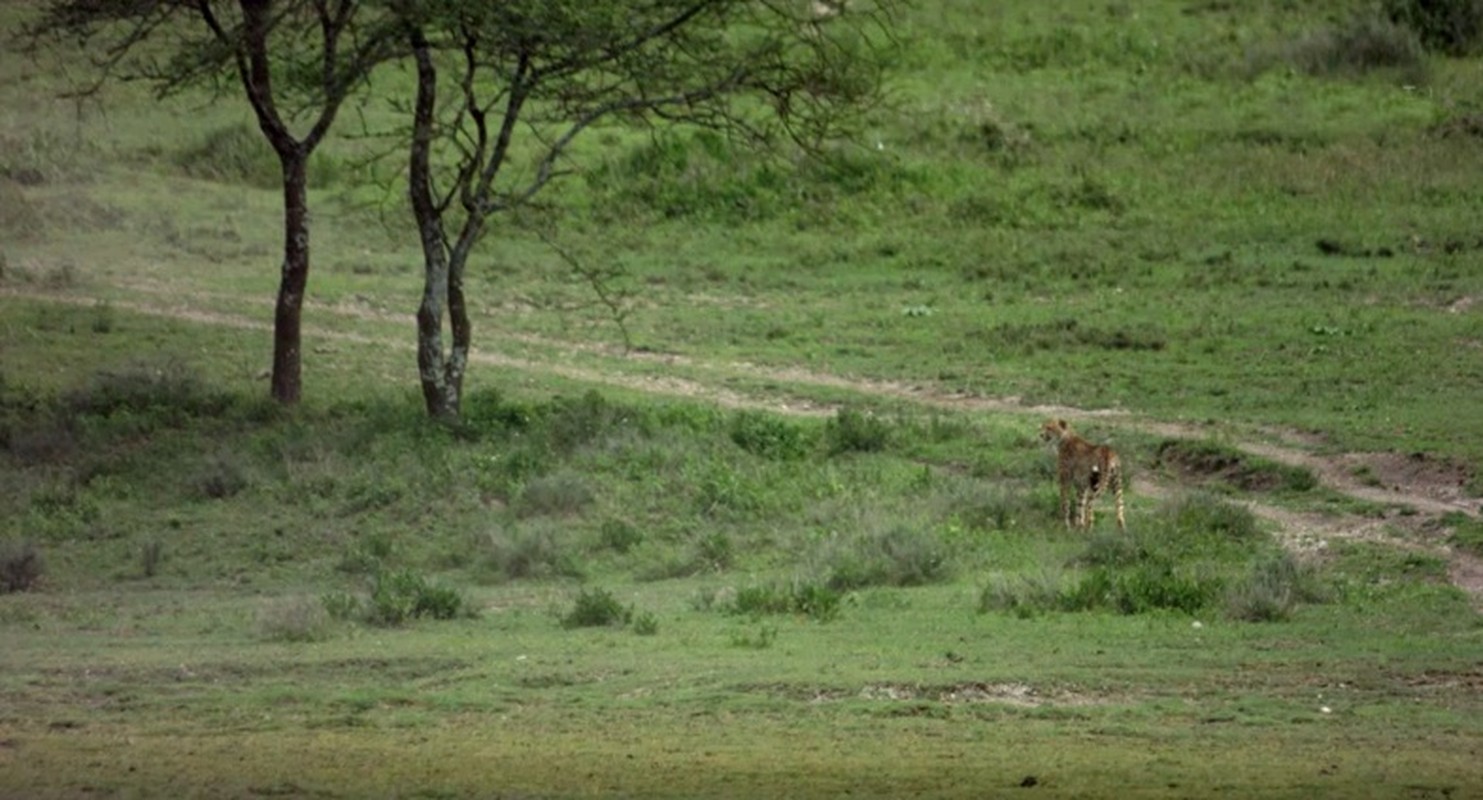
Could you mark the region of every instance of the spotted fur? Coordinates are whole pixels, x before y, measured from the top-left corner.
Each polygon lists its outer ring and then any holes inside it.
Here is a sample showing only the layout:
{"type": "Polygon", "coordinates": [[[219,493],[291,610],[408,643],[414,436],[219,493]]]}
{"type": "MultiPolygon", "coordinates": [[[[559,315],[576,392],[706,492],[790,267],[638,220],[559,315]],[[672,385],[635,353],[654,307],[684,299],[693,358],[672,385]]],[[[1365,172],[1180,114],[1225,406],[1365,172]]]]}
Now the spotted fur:
{"type": "Polygon", "coordinates": [[[1109,485],[1114,489],[1117,523],[1120,530],[1125,530],[1122,468],[1117,452],[1105,445],[1095,445],[1077,435],[1064,419],[1050,419],[1043,424],[1040,435],[1043,440],[1057,443],[1057,467],[1062,515],[1067,528],[1091,529],[1093,521],[1093,503],[1109,485]],[[1078,513],[1073,525],[1071,500],[1074,493],[1078,513]]]}

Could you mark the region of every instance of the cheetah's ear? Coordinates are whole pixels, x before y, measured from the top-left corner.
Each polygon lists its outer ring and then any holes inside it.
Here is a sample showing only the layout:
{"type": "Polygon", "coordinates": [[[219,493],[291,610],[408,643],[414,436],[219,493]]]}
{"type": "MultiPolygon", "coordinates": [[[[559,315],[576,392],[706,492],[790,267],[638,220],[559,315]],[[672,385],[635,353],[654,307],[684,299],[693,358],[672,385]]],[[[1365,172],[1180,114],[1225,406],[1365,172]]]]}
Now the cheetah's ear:
{"type": "Polygon", "coordinates": [[[1063,431],[1068,429],[1069,425],[1067,421],[1063,419],[1057,419],[1056,422],[1057,426],[1063,431]]]}

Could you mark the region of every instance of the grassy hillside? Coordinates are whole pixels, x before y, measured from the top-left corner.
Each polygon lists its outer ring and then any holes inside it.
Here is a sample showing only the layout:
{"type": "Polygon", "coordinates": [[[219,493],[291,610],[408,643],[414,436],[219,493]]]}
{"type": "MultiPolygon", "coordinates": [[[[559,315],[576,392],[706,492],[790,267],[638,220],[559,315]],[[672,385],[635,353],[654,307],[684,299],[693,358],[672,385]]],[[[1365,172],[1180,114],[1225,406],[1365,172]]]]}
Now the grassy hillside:
{"type": "MultiPolygon", "coordinates": [[[[280,214],[272,164],[238,104],[188,96],[158,102],[133,85],[80,104],[56,98],[83,71],[73,58],[0,56],[0,589],[0,796],[944,796],[992,796],[1029,787],[1049,796],[1463,796],[1476,792],[1480,728],[1477,505],[1483,464],[1483,237],[1483,58],[1422,47],[1420,32],[1383,23],[1370,2],[923,2],[903,16],[891,99],[861,135],[818,159],[764,158],[706,134],[599,129],[584,144],[579,169],[521,218],[498,220],[474,262],[475,350],[465,421],[452,429],[424,421],[417,401],[412,318],[421,278],[392,163],[364,163],[367,143],[345,128],[314,163],[314,267],[306,314],[305,404],[285,411],[265,399],[280,214]],[[1092,534],[1061,528],[1052,457],[1034,433],[1051,412],[1116,445],[1130,471],[1128,532],[1116,531],[1105,499],[1092,534]],[[541,235],[602,275],[617,304],[606,305],[541,235]]],[[[384,121],[395,80],[363,112],[384,121]]],[[[8,4],[0,23],[14,30],[26,7],[8,4]]]]}

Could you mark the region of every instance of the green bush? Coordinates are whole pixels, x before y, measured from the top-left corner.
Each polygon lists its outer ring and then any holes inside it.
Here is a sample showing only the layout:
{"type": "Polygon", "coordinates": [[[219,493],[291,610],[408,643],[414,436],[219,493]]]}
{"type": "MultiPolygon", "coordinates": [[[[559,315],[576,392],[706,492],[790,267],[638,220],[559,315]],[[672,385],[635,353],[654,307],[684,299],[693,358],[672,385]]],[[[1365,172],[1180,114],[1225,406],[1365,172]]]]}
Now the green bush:
{"type": "Polygon", "coordinates": [[[361,600],[356,595],[344,592],[330,592],[320,596],[321,604],[330,618],[342,621],[347,621],[358,618],[363,614],[364,610],[361,600]]]}
{"type": "Polygon", "coordinates": [[[1463,56],[1477,51],[1483,39],[1483,0],[1385,0],[1383,7],[1387,20],[1413,31],[1425,48],[1454,56],[1463,56]]]}
{"type": "Polygon", "coordinates": [[[732,440],[738,447],[757,456],[778,461],[796,460],[805,457],[811,449],[809,438],[802,427],[779,416],[755,411],[743,411],[737,413],[731,420],[729,433],[732,440]]]}
{"type": "Polygon", "coordinates": [[[257,611],[256,626],[259,636],[269,641],[284,642],[307,642],[322,641],[328,638],[330,631],[330,615],[322,602],[315,602],[310,598],[293,598],[272,602],[257,611]]]}
{"type": "Polygon", "coordinates": [[[569,629],[587,627],[621,627],[626,625],[633,619],[633,609],[623,605],[607,590],[601,588],[581,589],[575,600],[572,608],[561,620],[562,627],[569,629]]]}
{"type": "Polygon", "coordinates": [[[551,475],[534,478],[524,485],[514,505],[514,509],[519,516],[526,517],[539,515],[554,516],[566,516],[579,514],[593,502],[594,495],[586,480],[576,473],[563,470],[551,475]]]}
{"type": "Polygon", "coordinates": [[[189,417],[218,414],[227,406],[227,397],[207,392],[203,381],[195,370],[178,361],[169,360],[157,363],[140,362],[94,373],[83,384],[64,393],[62,397],[62,407],[73,415],[91,415],[104,417],[131,414],[142,418],[141,423],[155,419],[168,424],[179,424],[189,417]]]}
{"type": "Polygon", "coordinates": [[[1300,561],[1289,552],[1283,551],[1254,561],[1247,576],[1226,592],[1226,612],[1230,618],[1247,621],[1278,621],[1287,619],[1298,604],[1327,602],[1329,594],[1316,569],[1311,565],[1300,561]]]}
{"type": "Polygon", "coordinates": [[[1179,532],[1200,536],[1216,537],[1227,541],[1242,542],[1254,542],[1265,538],[1252,511],[1245,506],[1223,500],[1210,494],[1201,492],[1182,496],[1172,503],[1165,512],[1179,532]]]}
{"type": "Polygon", "coordinates": [[[901,524],[835,540],[826,544],[819,560],[827,585],[840,592],[871,586],[919,586],[945,581],[951,577],[952,571],[948,548],[934,532],[901,524]]]}
{"type": "Polygon", "coordinates": [[[823,623],[835,619],[839,613],[843,595],[833,587],[811,581],[795,581],[786,585],[772,583],[748,587],[738,590],[730,603],[720,607],[722,611],[733,614],[754,616],[785,614],[800,614],[823,623]]]}
{"type": "Polygon", "coordinates": [[[563,541],[564,529],[556,524],[526,523],[513,531],[501,529],[492,530],[487,535],[481,564],[484,569],[508,580],[559,577],[581,577],[583,573],[580,559],[563,541]]]}
{"type": "Polygon", "coordinates": [[[1029,618],[1061,608],[1064,589],[1062,577],[1058,574],[1046,572],[1035,575],[1009,575],[1002,573],[991,574],[979,593],[979,613],[998,612],[1009,613],[1020,618],[1029,618]]]}
{"type": "Polygon", "coordinates": [[[465,611],[466,605],[461,595],[455,590],[430,583],[422,576],[408,569],[394,571],[382,570],[375,575],[367,609],[367,621],[375,625],[396,626],[416,618],[427,617],[442,620],[452,619],[465,611]]]}
{"type": "Polygon", "coordinates": [[[1067,610],[1090,610],[1105,609],[1128,615],[1147,613],[1156,610],[1171,610],[1193,614],[1205,609],[1217,598],[1223,587],[1218,578],[1192,575],[1168,562],[1144,563],[1126,571],[1098,567],[1086,573],[1062,595],[1062,606],[1067,610]]]}
{"type": "Polygon", "coordinates": [[[847,407],[839,410],[826,424],[824,437],[830,456],[854,452],[878,452],[887,449],[891,439],[891,427],[887,422],[871,414],[847,407]]]}
{"type": "Polygon", "coordinates": [[[642,636],[648,636],[657,635],[659,628],[658,618],[652,612],[639,612],[633,617],[632,627],[635,634],[642,636]]]}
{"type": "Polygon", "coordinates": [[[25,591],[35,587],[45,571],[44,560],[40,551],[34,542],[27,540],[7,539],[0,542],[0,593],[8,593],[25,591]]]}
{"type": "Polygon", "coordinates": [[[619,553],[626,553],[644,541],[644,535],[638,528],[624,520],[614,519],[606,519],[602,524],[599,531],[599,540],[602,546],[619,553]]]}
{"type": "Polygon", "coordinates": [[[157,574],[164,559],[164,550],[163,543],[158,539],[151,539],[141,544],[140,553],[141,572],[147,578],[152,578],[157,574]]]}
{"type": "Polygon", "coordinates": [[[1455,522],[1454,529],[1448,539],[1449,544],[1453,547],[1483,558],[1483,520],[1479,520],[1460,516],[1455,522]]]}
{"type": "Polygon", "coordinates": [[[1095,567],[1122,568],[1134,566],[1159,557],[1158,548],[1151,535],[1101,529],[1092,533],[1081,551],[1070,560],[1074,564],[1095,567]]]}
{"type": "Polygon", "coordinates": [[[194,480],[196,490],[200,496],[210,499],[225,499],[235,496],[248,486],[248,479],[238,457],[233,453],[224,451],[213,456],[204,463],[194,480]]]}

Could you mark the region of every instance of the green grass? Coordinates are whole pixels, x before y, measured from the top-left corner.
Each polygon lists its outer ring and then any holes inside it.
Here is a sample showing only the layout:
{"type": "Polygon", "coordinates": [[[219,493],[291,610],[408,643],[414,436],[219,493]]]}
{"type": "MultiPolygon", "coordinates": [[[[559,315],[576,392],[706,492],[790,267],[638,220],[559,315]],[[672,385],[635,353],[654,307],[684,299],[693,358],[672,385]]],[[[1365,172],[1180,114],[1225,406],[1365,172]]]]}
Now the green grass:
{"type": "MultiPolygon", "coordinates": [[[[817,160],[763,159],[709,135],[597,129],[541,209],[493,226],[469,274],[475,344],[463,421],[450,429],[421,418],[413,347],[419,257],[387,165],[362,166],[367,142],[332,136],[315,165],[313,268],[305,314],[305,404],[287,411],[266,401],[271,305],[278,275],[279,206],[241,107],[183,96],[161,106],[130,85],[81,106],[53,97],[67,84],[53,62],[1,56],[0,254],[0,564],[8,591],[0,594],[0,787],[26,795],[899,796],[1463,796],[1477,791],[1479,617],[1436,550],[1336,539],[1314,553],[1293,556],[1241,501],[1254,498],[1300,512],[1355,512],[1311,473],[1245,454],[1234,443],[1273,435],[1332,451],[1423,452],[1483,475],[1479,361],[1479,141],[1467,125],[1483,108],[1483,60],[1413,51],[1405,33],[1371,26],[1368,3],[1007,3],[934,0],[905,15],[892,99],[856,141],[817,160]],[[1036,438],[1040,404],[1126,412],[1136,421],[1204,424],[1209,436],[1171,439],[1109,414],[1076,425],[1118,448],[1129,471],[1128,532],[1063,530],[1051,456],[1036,438]],[[610,273],[622,323],[533,231],[557,229],[564,250],[610,273]],[[1335,41],[1377,46],[1361,63],[1335,41]]],[[[1478,554],[1477,520],[1463,513],[1441,521],[1453,549],[1478,554]]]]}

